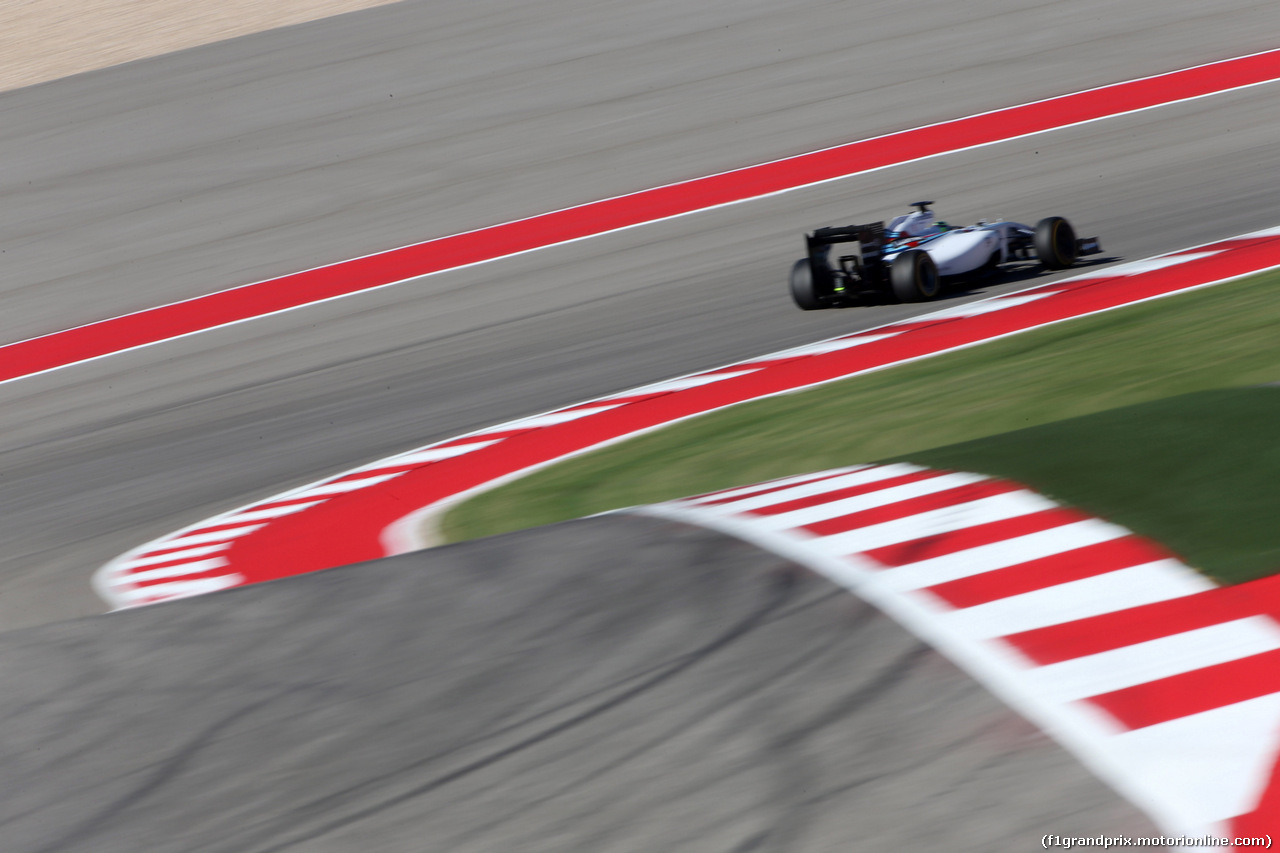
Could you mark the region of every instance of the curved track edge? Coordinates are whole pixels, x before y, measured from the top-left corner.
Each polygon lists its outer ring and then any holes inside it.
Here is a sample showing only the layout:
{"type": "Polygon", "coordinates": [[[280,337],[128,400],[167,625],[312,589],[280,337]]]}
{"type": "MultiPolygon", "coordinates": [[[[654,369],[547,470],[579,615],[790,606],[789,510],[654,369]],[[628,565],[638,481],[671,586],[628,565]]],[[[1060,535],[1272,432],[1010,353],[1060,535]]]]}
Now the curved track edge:
{"type": "Polygon", "coordinates": [[[558,461],[715,410],[933,356],[1056,323],[1225,282],[1280,267],[1280,228],[1272,228],[1027,289],[600,398],[485,429],[385,458],[199,522],[135,548],[107,563],[94,574],[94,587],[112,607],[128,607],[334,567],[427,547],[417,532],[422,519],[462,499],[558,461]]]}
{"type": "Polygon", "coordinates": [[[1265,796],[1280,748],[1280,682],[1273,673],[1280,652],[1280,577],[1220,589],[1163,549],[1121,527],[1062,506],[1019,484],[979,475],[892,464],[838,469],[625,511],[707,527],[743,539],[820,573],[896,619],[1045,731],[1175,837],[1244,836],[1276,821],[1275,796],[1265,796]]]}

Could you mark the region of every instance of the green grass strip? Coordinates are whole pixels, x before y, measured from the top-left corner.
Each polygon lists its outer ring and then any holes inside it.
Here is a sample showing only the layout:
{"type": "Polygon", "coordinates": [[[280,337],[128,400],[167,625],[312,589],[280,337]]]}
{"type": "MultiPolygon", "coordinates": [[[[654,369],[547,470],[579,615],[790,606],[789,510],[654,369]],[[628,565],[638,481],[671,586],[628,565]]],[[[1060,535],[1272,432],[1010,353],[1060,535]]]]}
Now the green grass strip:
{"type": "Polygon", "coordinates": [[[1133,531],[1168,546],[1185,560],[1228,584],[1280,572],[1280,386],[1210,390],[1129,406],[907,455],[906,459],[927,467],[988,473],[1016,480],[1056,499],[1119,522],[1133,531]]]}
{"type": "MultiPolygon", "coordinates": [[[[694,419],[556,465],[460,504],[444,518],[443,533],[452,542],[798,473],[889,458],[922,458],[923,451],[1137,404],[1203,391],[1280,382],[1280,275],[1270,274],[1047,327],[962,351],[849,379],[799,393],[752,402],[694,419]]],[[[1233,578],[1239,568],[1222,569],[1215,561],[1203,567],[1233,578]]],[[[1186,554],[1201,554],[1200,548],[1183,546],[1186,554]]],[[[1140,472],[1150,464],[1134,462],[1140,472]]]]}

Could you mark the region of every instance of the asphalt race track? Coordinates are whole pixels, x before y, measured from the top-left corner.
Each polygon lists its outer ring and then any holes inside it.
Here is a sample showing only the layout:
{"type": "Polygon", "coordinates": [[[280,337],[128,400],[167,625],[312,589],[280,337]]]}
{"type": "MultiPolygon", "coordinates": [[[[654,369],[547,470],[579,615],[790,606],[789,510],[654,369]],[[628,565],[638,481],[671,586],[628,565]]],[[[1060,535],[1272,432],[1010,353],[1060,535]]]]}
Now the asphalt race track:
{"type": "MultiPolygon", "coordinates": [[[[520,5],[408,1],[0,94],[3,207],[0,211],[0,341],[12,341],[144,307],[487,224],[965,114],[1274,47],[1280,10],[1266,3],[922,3],[911,6],[857,4],[550,1],[520,5]]],[[[1280,158],[1274,84],[966,152],[441,275],[0,386],[0,629],[13,629],[102,612],[88,579],[102,562],[136,544],[246,501],[421,443],[581,399],[895,319],[915,310],[903,306],[803,314],[791,307],[784,280],[805,228],[891,215],[917,197],[936,198],[942,219],[1070,217],[1083,232],[1100,234],[1111,257],[1130,259],[1279,224],[1280,158]]],[[[131,626],[241,611],[289,586],[273,585],[122,617],[131,626]]],[[[106,618],[66,626],[120,650],[102,664],[124,674],[141,650],[106,618]]],[[[330,602],[309,613],[269,612],[321,631],[339,615],[330,602]]],[[[102,738],[131,728],[128,712],[103,722],[102,738]]],[[[50,635],[22,631],[13,643],[44,643],[50,635]]],[[[274,621],[258,630],[287,636],[291,622],[274,621]]],[[[988,289],[980,296],[1046,280],[1036,278],[988,289]]]]}
{"type": "Polygon", "coordinates": [[[269,853],[273,851],[771,851],[1030,850],[1044,833],[1154,835],[1156,831],[1043,735],[921,642],[839,588],[763,552],[708,531],[634,517],[585,520],[118,614],[0,634],[0,718],[7,734],[0,757],[7,794],[0,810],[5,851],[80,853],[269,853]],[[38,755],[22,747],[32,741],[48,744],[38,755]]]}
{"type": "MultiPolygon", "coordinates": [[[[93,73],[0,95],[8,204],[0,214],[4,334],[9,340],[420,239],[921,123],[1266,48],[1280,11],[1252,4],[1162,4],[1160,22],[1129,4],[927,6],[906,17],[887,6],[545,3],[516,12],[474,4],[402,3],[93,73]]],[[[1117,256],[1138,257],[1271,224],[1277,165],[1272,88],[1262,87],[955,155],[465,270],[0,386],[0,541],[4,541],[0,626],[10,627],[101,611],[87,581],[95,567],[130,546],[246,500],[426,441],[621,388],[881,322],[904,308],[801,314],[790,305],[783,281],[805,227],[891,213],[919,195],[939,199],[943,218],[1069,216],[1117,256]]]]}

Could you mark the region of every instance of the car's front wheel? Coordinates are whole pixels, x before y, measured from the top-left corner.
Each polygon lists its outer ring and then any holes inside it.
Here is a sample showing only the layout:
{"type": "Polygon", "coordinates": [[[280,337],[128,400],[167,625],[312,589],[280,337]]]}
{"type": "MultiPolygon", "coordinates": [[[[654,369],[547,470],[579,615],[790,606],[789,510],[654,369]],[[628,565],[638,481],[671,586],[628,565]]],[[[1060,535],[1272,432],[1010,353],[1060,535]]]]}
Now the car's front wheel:
{"type": "Polygon", "coordinates": [[[928,301],[937,298],[941,291],[941,279],[934,261],[924,250],[912,249],[901,252],[893,260],[890,267],[890,284],[895,297],[902,302],[915,302],[928,301]]]}
{"type": "Polygon", "coordinates": [[[1066,269],[1073,265],[1077,258],[1078,252],[1075,231],[1065,218],[1055,216],[1042,219],[1036,226],[1034,240],[1037,257],[1047,269],[1066,269]]]}

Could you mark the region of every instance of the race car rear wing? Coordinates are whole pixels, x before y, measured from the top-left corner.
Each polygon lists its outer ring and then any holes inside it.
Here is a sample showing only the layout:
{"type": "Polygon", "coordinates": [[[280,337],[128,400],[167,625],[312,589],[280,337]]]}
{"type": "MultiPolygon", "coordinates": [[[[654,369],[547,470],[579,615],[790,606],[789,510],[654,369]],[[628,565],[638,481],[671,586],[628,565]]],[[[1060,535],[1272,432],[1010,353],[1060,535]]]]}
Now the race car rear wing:
{"type": "Polygon", "coordinates": [[[884,243],[884,222],[868,224],[820,228],[805,238],[811,253],[818,249],[841,243],[856,242],[863,244],[864,252],[866,248],[872,246],[882,250],[884,243]]]}
{"type": "Polygon", "coordinates": [[[821,228],[806,236],[809,265],[817,293],[826,295],[878,286],[888,279],[883,259],[885,239],[884,222],[866,224],[821,228]],[[854,242],[859,244],[858,254],[841,255],[833,267],[830,256],[830,246],[854,242]]]}

